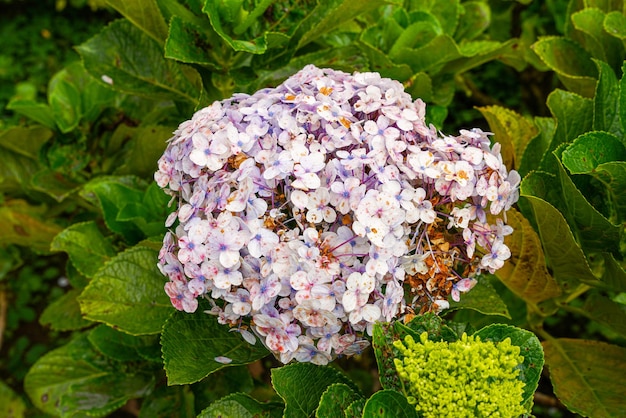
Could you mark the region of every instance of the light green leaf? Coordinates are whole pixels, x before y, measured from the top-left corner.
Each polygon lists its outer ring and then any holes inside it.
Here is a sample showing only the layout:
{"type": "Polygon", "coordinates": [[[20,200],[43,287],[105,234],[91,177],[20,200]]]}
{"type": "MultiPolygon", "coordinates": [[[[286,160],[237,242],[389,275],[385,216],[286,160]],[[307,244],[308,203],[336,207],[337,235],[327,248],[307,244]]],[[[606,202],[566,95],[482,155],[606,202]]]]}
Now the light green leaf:
{"type": "Polygon", "coordinates": [[[79,298],[80,308],[87,319],[102,322],[133,335],[155,334],[160,332],[166,319],[171,315],[173,309],[169,300],[163,289],[164,278],[156,266],[158,251],[139,246],[129,249],[117,255],[98,271],[90,283],[79,298]]]}
{"type": "Polygon", "coordinates": [[[151,375],[136,373],[128,369],[124,369],[120,363],[110,361],[94,350],[84,334],[75,338],[69,343],[46,354],[33,365],[26,376],[24,382],[25,390],[36,407],[49,414],[67,417],[83,413],[92,416],[103,416],[122,406],[127,400],[145,395],[153,383],[151,375]]]}
{"type": "Polygon", "coordinates": [[[482,341],[489,341],[497,343],[509,338],[512,344],[520,347],[520,355],[524,357],[524,361],[519,367],[520,373],[518,378],[525,383],[522,404],[532,405],[532,400],[540,378],[544,363],[544,353],[540,341],[532,332],[519,328],[502,324],[494,324],[484,327],[472,335],[480,337],[482,341]]]}
{"type": "Polygon", "coordinates": [[[603,23],[604,28],[606,32],[610,35],[615,37],[621,40],[626,40],[626,16],[622,12],[618,11],[612,11],[607,14],[603,23]]]}
{"type": "Polygon", "coordinates": [[[398,392],[393,390],[382,390],[377,392],[369,398],[365,404],[363,411],[363,416],[366,417],[404,418],[417,418],[418,416],[414,406],[409,404],[405,396],[398,392]]]}
{"type": "Polygon", "coordinates": [[[80,92],[75,85],[68,80],[69,76],[67,70],[62,70],[51,79],[48,90],[48,100],[57,126],[62,133],[68,133],[77,127],[82,117],[82,100],[80,92]]]}
{"type": "Polygon", "coordinates": [[[619,222],[623,222],[626,218],[626,162],[621,161],[617,162],[611,162],[600,164],[592,174],[595,177],[603,183],[607,189],[615,218],[619,222]]]}
{"type": "Polygon", "coordinates": [[[284,405],[278,402],[262,403],[243,393],[235,393],[219,400],[213,403],[199,414],[197,418],[219,418],[226,417],[249,418],[265,417],[270,418],[279,418],[283,416],[283,411],[284,405]]]}
{"type": "Polygon", "coordinates": [[[255,345],[248,344],[237,332],[230,332],[229,326],[219,324],[216,317],[205,313],[201,307],[195,313],[175,312],[164,325],[161,342],[164,362],[169,385],[186,384],[197,382],[214,372],[228,366],[244,365],[264,357],[270,354],[262,343],[257,340],[255,345]],[[215,359],[219,357],[225,357],[231,360],[227,365],[215,359]]]}
{"type": "Polygon", "coordinates": [[[39,103],[33,100],[29,99],[13,98],[8,104],[6,108],[33,120],[34,121],[50,129],[56,129],[56,125],[52,110],[49,105],[43,103],[39,103]]]}
{"type": "Polygon", "coordinates": [[[163,45],[168,34],[168,27],[163,17],[155,0],[130,1],[124,0],[106,0],[106,3],[117,11],[136,26],[147,34],[156,41],[163,45]]]}
{"type": "Polygon", "coordinates": [[[103,235],[94,221],[76,223],[71,225],[56,236],[52,242],[50,247],[51,251],[65,251],[74,265],[80,273],[90,278],[112,257],[117,253],[112,245],[103,235]]]}
{"type": "Polygon", "coordinates": [[[496,276],[514,293],[528,302],[536,303],[560,296],[561,290],[556,281],[549,273],[546,268],[544,253],[539,237],[524,216],[512,209],[507,212],[507,223],[513,228],[514,232],[505,238],[505,242],[511,251],[511,258],[505,262],[504,266],[496,272],[496,276]]]}
{"type": "Polygon", "coordinates": [[[334,383],[344,383],[351,387],[355,392],[359,392],[356,386],[345,376],[336,369],[325,366],[319,366],[309,363],[293,363],[282,367],[271,370],[271,378],[274,389],[285,402],[284,418],[294,418],[298,417],[307,418],[314,413],[318,406],[321,397],[330,385],[334,383]]]}
{"type": "Polygon", "coordinates": [[[340,417],[344,415],[344,410],[354,401],[363,398],[358,394],[349,386],[343,383],[335,383],[330,385],[326,391],[322,395],[317,409],[315,414],[316,418],[336,417],[340,417]]]}
{"type": "Polygon", "coordinates": [[[363,415],[363,411],[365,406],[366,400],[364,399],[360,399],[353,402],[348,406],[344,412],[346,417],[347,418],[361,418],[363,415]]]}
{"type": "Polygon", "coordinates": [[[267,42],[265,37],[261,36],[250,40],[244,39],[236,39],[227,33],[227,28],[224,27],[223,23],[229,23],[226,21],[222,23],[222,15],[220,12],[219,3],[212,1],[206,1],[203,8],[203,12],[208,15],[212,26],[215,31],[233,50],[255,54],[263,54],[267,49],[267,42]]]}
{"type": "Polygon", "coordinates": [[[42,206],[40,207],[33,206],[22,200],[15,199],[4,202],[0,207],[0,241],[1,245],[16,244],[22,246],[28,247],[36,252],[45,253],[49,252],[50,244],[53,239],[62,229],[52,222],[44,220],[46,208],[42,206]]]}
{"type": "Polygon", "coordinates": [[[50,326],[51,330],[62,331],[72,331],[84,328],[92,324],[93,322],[83,319],[77,299],[82,289],[72,289],[47,306],[40,316],[39,321],[43,326],[50,326]]]}
{"type": "Polygon", "coordinates": [[[595,60],[599,73],[599,78],[594,99],[594,111],[593,130],[598,131],[605,131],[619,137],[622,135],[622,127],[620,123],[619,106],[619,99],[620,89],[618,81],[612,69],[604,61],[595,60]]]}
{"type": "Polygon", "coordinates": [[[469,293],[462,294],[459,302],[450,301],[450,309],[471,309],[486,315],[499,315],[511,319],[507,306],[485,276],[479,276],[475,285],[469,293]]]}
{"type": "Polygon", "coordinates": [[[610,418],[622,416],[626,416],[626,405],[623,394],[623,377],[626,373],[626,349],[603,342],[561,338],[548,340],[543,343],[546,361],[556,395],[570,411],[586,416],[601,418],[610,418]]]}
{"type": "Polygon", "coordinates": [[[489,26],[491,22],[491,9],[488,4],[480,1],[468,1],[461,4],[462,16],[454,34],[454,38],[458,42],[471,40],[475,38],[485,31],[489,26]]]}
{"type": "Polygon", "coordinates": [[[11,418],[22,418],[25,416],[26,406],[23,400],[7,385],[2,381],[0,381],[0,416],[11,418]]]}
{"type": "Polygon", "coordinates": [[[441,35],[434,38],[424,46],[415,49],[409,48],[399,48],[396,56],[391,57],[394,62],[400,64],[406,64],[410,66],[414,73],[433,71],[437,71],[439,67],[450,61],[462,57],[455,42],[449,35],[441,35]]]}
{"type": "Polygon", "coordinates": [[[199,75],[192,69],[183,67],[174,61],[164,58],[162,50],[158,43],[126,20],[118,20],[108,25],[100,33],[84,43],[76,47],[83,60],[86,69],[98,80],[109,79],[109,86],[124,93],[132,94],[153,99],[182,101],[195,105],[200,95],[201,87],[201,81],[199,75]]]}
{"type": "Polygon", "coordinates": [[[569,38],[557,37],[542,37],[530,47],[551,70],[555,71],[558,77],[569,90],[584,97],[593,97],[597,76],[597,71],[591,60],[590,54],[586,51],[577,43],[569,38]]]}

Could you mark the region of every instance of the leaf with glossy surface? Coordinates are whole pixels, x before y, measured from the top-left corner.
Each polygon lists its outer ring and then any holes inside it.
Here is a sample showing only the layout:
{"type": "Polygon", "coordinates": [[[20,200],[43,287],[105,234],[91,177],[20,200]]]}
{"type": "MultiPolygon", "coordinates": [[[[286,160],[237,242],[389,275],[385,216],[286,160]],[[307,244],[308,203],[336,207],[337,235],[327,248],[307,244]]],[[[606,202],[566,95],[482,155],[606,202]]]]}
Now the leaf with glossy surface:
{"type": "Polygon", "coordinates": [[[167,320],[163,328],[161,343],[164,362],[169,385],[187,384],[197,382],[214,372],[225,367],[248,364],[268,355],[268,351],[258,339],[255,345],[248,344],[237,332],[230,332],[229,326],[219,324],[215,316],[204,313],[201,307],[193,314],[177,311],[167,320]],[[232,361],[227,364],[217,361],[218,357],[227,357],[232,361]]]}
{"type": "Polygon", "coordinates": [[[25,378],[24,385],[26,391],[35,406],[49,414],[69,416],[82,413],[92,416],[103,416],[122,406],[127,400],[144,395],[153,384],[151,376],[125,370],[120,363],[110,361],[95,351],[84,333],[75,338],[67,344],[44,355],[32,366],[25,378]]]}
{"type": "Polygon", "coordinates": [[[326,391],[322,395],[317,409],[315,414],[316,418],[336,417],[340,417],[344,415],[344,410],[353,402],[363,398],[358,394],[349,386],[343,383],[335,383],[330,385],[326,391]]]}
{"type": "Polygon", "coordinates": [[[319,366],[309,363],[293,363],[276,369],[272,369],[271,374],[271,378],[274,389],[285,402],[284,418],[307,418],[314,413],[318,406],[321,397],[330,385],[336,383],[343,383],[347,385],[357,392],[359,392],[357,387],[345,376],[336,369],[325,366],[319,366]]]}
{"type": "Polygon", "coordinates": [[[626,160],[626,147],[615,135],[605,132],[596,132],[595,131],[581,135],[569,146],[563,151],[562,160],[564,165],[574,174],[586,174],[595,170],[599,165],[607,162],[620,161],[626,160]]]}
{"type": "Polygon", "coordinates": [[[53,240],[50,246],[51,251],[63,251],[67,253],[71,261],[80,273],[89,278],[93,277],[96,273],[116,252],[110,241],[105,238],[94,221],[78,223],[73,224],[58,234],[53,240]]]}
{"type": "Polygon", "coordinates": [[[608,418],[626,416],[626,406],[624,402],[623,377],[626,373],[626,349],[621,347],[597,341],[561,338],[548,340],[543,342],[546,364],[549,368],[551,380],[556,394],[560,401],[572,411],[589,417],[608,418]]]}
{"type": "Polygon", "coordinates": [[[159,44],[139,29],[126,20],[118,20],[108,25],[101,32],[84,43],[76,47],[83,60],[85,67],[96,79],[100,80],[104,77],[108,77],[110,87],[122,92],[160,100],[171,100],[188,102],[195,105],[200,95],[201,83],[199,75],[189,69],[185,69],[174,61],[164,58],[162,50],[159,44]]]}
{"type": "Polygon", "coordinates": [[[520,373],[517,377],[525,383],[523,394],[523,398],[522,405],[531,402],[540,378],[544,363],[544,355],[541,343],[534,333],[520,328],[501,324],[494,324],[485,327],[473,334],[475,336],[479,336],[482,341],[489,341],[497,343],[509,338],[512,344],[520,347],[520,355],[524,357],[524,361],[519,367],[520,373]]]}
{"type": "Polygon", "coordinates": [[[156,334],[160,332],[167,318],[171,315],[173,308],[168,297],[163,290],[164,278],[156,266],[158,251],[145,247],[137,246],[120,253],[99,270],[90,283],[79,298],[81,309],[86,318],[95,321],[103,322],[132,335],[156,334]]]}
{"type": "Polygon", "coordinates": [[[542,37],[530,47],[551,70],[555,71],[559,78],[568,89],[584,97],[593,97],[597,79],[597,71],[591,60],[590,54],[577,43],[569,38],[559,37],[542,37]]]}
{"type": "Polygon", "coordinates": [[[94,323],[83,318],[77,298],[81,294],[81,289],[72,289],[48,305],[41,315],[39,321],[42,325],[49,326],[52,330],[61,331],[72,331],[84,328],[94,323]]]}
{"type": "Polygon", "coordinates": [[[539,237],[525,217],[512,208],[507,213],[507,222],[514,230],[513,234],[505,237],[505,242],[511,251],[511,258],[507,260],[502,268],[496,271],[495,275],[514,293],[526,301],[536,303],[559,296],[561,291],[555,279],[551,276],[546,268],[544,254],[539,237]]]}
{"type": "Polygon", "coordinates": [[[234,393],[215,402],[201,412],[197,418],[219,418],[226,417],[249,418],[279,418],[283,416],[283,411],[284,405],[278,402],[262,403],[244,393],[234,393]]]}
{"type": "Polygon", "coordinates": [[[511,319],[507,306],[485,276],[478,276],[476,285],[472,288],[470,292],[462,294],[459,302],[450,301],[450,309],[471,309],[486,315],[498,315],[506,318],[511,319]]]}
{"type": "Polygon", "coordinates": [[[363,416],[368,417],[402,418],[417,418],[418,416],[415,407],[409,404],[405,396],[398,392],[393,390],[382,390],[377,392],[369,398],[365,404],[363,411],[363,416]]]}

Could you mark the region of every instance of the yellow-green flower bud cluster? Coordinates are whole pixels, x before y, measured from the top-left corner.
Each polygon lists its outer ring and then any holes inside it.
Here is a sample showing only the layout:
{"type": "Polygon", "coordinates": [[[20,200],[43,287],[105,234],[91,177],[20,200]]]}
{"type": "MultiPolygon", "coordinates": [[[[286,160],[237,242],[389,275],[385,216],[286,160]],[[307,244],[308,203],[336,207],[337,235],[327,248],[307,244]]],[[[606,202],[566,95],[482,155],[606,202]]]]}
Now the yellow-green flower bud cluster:
{"type": "Polygon", "coordinates": [[[463,335],[461,339],[453,343],[429,341],[427,332],[420,335],[420,342],[416,342],[410,335],[405,338],[405,342],[395,340],[394,345],[402,354],[401,359],[394,359],[395,365],[409,402],[416,405],[416,409],[424,418],[437,417],[499,417],[506,418],[517,417],[526,412],[522,405],[524,382],[518,379],[519,366],[524,360],[520,353],[520,347],[512,345],[509,338],[497,343],[481,341],[479,337],[463,335]]]}

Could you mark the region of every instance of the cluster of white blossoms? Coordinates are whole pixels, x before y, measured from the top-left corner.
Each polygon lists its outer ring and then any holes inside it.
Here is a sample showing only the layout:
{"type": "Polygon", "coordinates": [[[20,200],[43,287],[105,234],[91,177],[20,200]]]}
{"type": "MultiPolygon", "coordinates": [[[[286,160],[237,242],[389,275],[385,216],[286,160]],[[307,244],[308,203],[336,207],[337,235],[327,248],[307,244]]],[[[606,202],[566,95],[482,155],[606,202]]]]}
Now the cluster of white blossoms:
{"type": "Polygon", "coordinates": [[[284,364],[294,359],[323,365],[338,355],[352,355],[368,344],[365,336],[376,321],[388,321],[408,313],[439,312],[448,306],[448,296],[455,300],[475,284],[474,276],[482,271],[494,272],[511,256],[503,237],[513,231],[504,221],[504,213],[518,198],[519,175],[503,166],[498,143],[491,147],[488,134],[478,129],[460,131],[460,136],[444,136],[424,123],[425,105],[420,99],[413,101],[399,82],[381,77],[378,73],[347,73],[307,66],[276,88],[261,90],[252,95],[240,94],[202,109],[177,129],[158,165],[155,181],[176,200],[177,210],[165,221],[168,228],[159,257],[159,268],[170,280],[164,287],[176,309],[195,312],[199,298],[209,299],[220,323],[228,324],[252,343],[255,334],[284,364]]]}

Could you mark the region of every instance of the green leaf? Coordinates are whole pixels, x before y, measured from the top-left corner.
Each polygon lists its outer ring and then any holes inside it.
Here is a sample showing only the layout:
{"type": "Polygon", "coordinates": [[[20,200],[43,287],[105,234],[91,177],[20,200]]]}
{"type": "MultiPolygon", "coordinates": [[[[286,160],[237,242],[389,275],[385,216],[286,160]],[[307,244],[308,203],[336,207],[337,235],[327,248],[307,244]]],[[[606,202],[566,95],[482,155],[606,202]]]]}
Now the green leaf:
{"type": "Polygon", "coordinates": [[[559,161],[556,162],[559,168],[559,176],[563,193],[562,200],[565,204],[568,210],[569,218],[569,223],[583,248],[588,250],[611,251],[619,252],[619,243],[622,228],[612,224],[599,212],[592,206],[578,189],[559,161]]]}
{"type": "Polygon", "coordinates": [[[73,193],[80,189],[81,184],[59,172],[51,169],[47,168],[40,170],[32,177],[31,182],[33,189],[48,195],[58,202],[61,202],[67,198],[73,193]]]}
{"type": "Polygon", "coordinates": [[[168,213],[175,209],[174,208],[168,209],[168,204],[171,199],[154,181],[150,185],[143,196],[141,203],[130,202],[121,208],[116,217],[116,222],[131,222],[139,228],[146,237],[158,236],[160,237],[165,233],[166,229],[164,223],[168,213]]]}
{"type": "Polygon", "coordinates": [[[47,128],[39,126],[29,128],[23,127],[12,127],[6,130],[0,132],[0,193],[16,191],[20,193],[30,188],[30,180],[40,168],[38,160],[38,153],[43,144],[53,137],[53,132],[47,128]]]}
{"type": "Polygon", "coordinates": [[[501,324],[494,324],[485,327],[473,334],[480,337],[482,341],[490,341],[497,343],[509,338],[512,344],[520,347],[520,353],[524,358],[523,363],[519,366],[520,372],[518,378],[525,383],[522,404],[532,403],[533,396],[538,386],[544,363],[544,353],[540,341],[532,332],[515,327],[501,324]]]}
{"type": "Polygon", "coordinates": [[[122,92],[160,100],[171,100],[188,102],[195,105],[200,95],[201,83],[199,75],[192,69],[183,67],[174,61],[165,59],[161,48],[158,43],[126,20],[117,20],[105,27],[100,33],[84,43],[76,47],[83,60],[85,67],[96,79],[100,80],[104,77],[108,77],[110,87],[122,92]]]}
{"type": "Polygon", "coordinates": [[[366,403],[366,399],[360,399],[353,402],[348,406],[344,412],[346,417],[347,418],[361,418],[363,415],[363,411],[366,403]]]}
{"type": "Polygon", "coordinates": [[[314,413],[318,406],[321,397],[330,385],[334,383],[344,383],[351,387],[355,392],[359,392],[356,386],[346,377],[337,370],[333,368],[325,366],[319,366],[309,363],[295,363],[271,370],[271,378],[274,389],[285,402],[284,418],[293,418],[298,417],[307,418],[314,413]]]}
{"type": "Polygon", "coordinates": [[[546,361],[555,392],[560,401],[571,411],[586,416],[602,418],[609,418],[621,416],[626,416],[626,406],[623,395],[623,377],[626,373],[626,349],[603,342],[562,338],[548,340],[543,343],[546,361]]]}
{"type": "Polygon", "coordinates": [[[24,385],[26,391],[35,406],[48,414],[66,416],[74,416],[82,413],[91,416],[104,416],[125,404],[127,400],[145,395],[152,385],[153,376],[135,372],[123,368],[121,364],[107,359],[94,350],[84,333],[75,338],[67,344],[44,355],[32,366],[25,378],[24,385]]]}
{"type": "Polygon", "coordinates": [[[399,48],[397,54],[392,57],[393,61],[400,64],[406,64],[410,66],[414,73],[425,71],[431,71],[436,72],[439,67],[448,62],[461,57],[461,55],[455,42],[449,35],[441,35],[434,38],[424,46],[415,49],[409,48],[399,48]]]}
{"type": "MultiPolygon", "coordinates": [[[[557,126],[552,140],[546,154],[547,158],[552,161],[550,153],[557,149],[561,144],[571,142],[581,135],[591,130],[593,121],[593,103],[591,99],[587,99],[573,93],[557,89],[550,93],[547,100],[547,104],[552,114],[557,119],[557,126]]],[[[548,165],[545,159],[541,162],[541,168],[553,174],[557,172],[556,168],[548,165]]]]}
{"type": "Polygon", "coordinates": [[[622,266],[614,258],[613,254],[607,253],[603,253],[604,263],[604,272],[601,279],[602,283],[605,284],[608,289],[620,292],[626,292],[626,272],[622,266]]]}
{"type": "Polygon", "coordinates": [[[501,151],[504,164],[510,169],[519,166],[520,162],[528,144],[532,138],[536,137],[538,132],[536,128],[531,121],[513,111],[497,106],[477,107],[489,124],[490,129],[494,134],[494,141],[500,143],[502,147],[501,151]]]}
{"type": "Polygon", "coordinates": [[[265,36],[261,36],[250,40],[242,39],[235,39],[227,33],[227,29],[222,25],[229,22],[222,22],[222,16],[219,9],[219,3],[212,1],[206,1],[203,8],[203,12],[208,15],[212,26],[215,31],[233,50],[255,54],[263,54],[267,49],[267,41],[265,36]]]}
{"type": "Polygon", "coordinates": [[[234,393],[213,403],[199,414],[197,418],[219,418],[226,417],[249,418],[279,418],[283,416],[283,407],[285,406],[278,402],[262,403],[258,401],[246,394],[242,393],[234,393]]]}
{"type": "Polygon", "coordinates": [[[626,160],[626,148],[622,143],[615,135],[605,132],[596,132],[594,131],[581,135],[563,152],[562,159],[564,165],[574,174],[584,174],[592,172],[601,164],[614,161],[626,160]]]}
{"type": "Polygon", "coordinates": [[[358,394],[349,386],[343,383],[335,383],[330,385],[326,391],[322,395],[317,409],[315,414],[316,418],[335,417],[340,417],[344,415],[344,410],[353,402],[363,398],[358,394]]]}
{"type": "Polygon", "coordinates": [[[296,50],[300,48],[358,16],[371,11],[386,4],[399,4],[400,2],[396,0],[381,0],[359,1],[359,2],[348,0],[330,0],[330,1],[318,4],[313,10],[299,25],[292,38],[292,42],[297,42],[296,50]]]}
{"type": "Polygon", "coordinates": [[[89,331],[88,338],[93,347],[106,356],[117,361],[126,362],[140,361],[146,359],[144,353],[147,347],[154,346],[158,346],[157,336],[134,336],[116,330],[105,325],[101,325],[89,331]]]}
{"type": "Polygon", "coordinates": [[[603,24],[605,30],[608,34],[617,38],[621,40],[626,40],[626,16],[622,12],[618,11],[612,11],[606,15],[603,24]]]}
{"type": "Polygon", "coordinates": [[[626,336],[626,309],[621,305],[597,293],[593,293],[586,299],[584,307],[582,308],[585,313],[585,315],[603,325],[607,326],[622,336],[626,336]]]}
{"type": "Polygon", "coordinates": [[[117,11],[136,26],[156,41],[163,45],[168,34],[168,27],[163,17],[155,0],[142,0],[141,2],[118,0],[106,0],[106,3],[117,11]]]}
{"type": "Polygon", "coordinates": [[[481,275],[477,277],[477,282],[470,292],[462,295],[459,302],[450,301],[450,309],[471,309],[486,315],[498,315],[506,318],[511,319],[507,306],[487,278],[481,275]]]}
{"type": "Polygon", "coordinates": [[[149,248],[137,246],[120,253],[99,270],[90,283],[79,298],[80,308],[87,319],[102,322],[133,335],[155,334],[160,332],[166,319],[171,315],[173,309],[169,300],[163,289],[164,279],[156,265],[158,251],[149,248]]]}
{"type": "Polygon", "coordinates": [[[186,384],[197,382],[214,372],[228,366],[244,365],[265,357],[270,353],[258,340],[255,345],[248,344],[237,332],[230,332],[229,326],[219,324],[216,317],[205,313],[201,307],[194,313],[176,312],[168,319],[163,328],[161,342],[164,362],[169,385],[186,384]],[[219,357],[226,357],[233,361],[226,364],[215,359],[219,357]]]}
{"type": "Polygon", "coordinates": [[[414,406],[409,404],[405,396],[398,392],[393,390],[382,390],[377,392],[369,398],[365,404],[363,411],[363,417],[405,418],[417,418],[418,416],[414,406]]]}
{"type": "Polygon", "coordinates": [[[84,319],[82,316],[77,298],[82,289],[72,289],[47,306],[40,316],[39,321],[43,326],[50,326],[51,330],[62,331],[72,331],[84,328],[92,324],[92,322],[84,319]]]}
{"type": "Polygon", "coordinates": [[[620,123],[619,106],[619,101],[620,87],[616,76],[612,69],[604,61],[594,60],[598,67],[599,77],[593,104],[594,113],[593,130],[600,131],[605,131],[620,137],[623,131],[620,123]]]}
{"type": "Polygon", "coordinates": [[[373,328],[372,343],[379,371],[379,378],[382,388],[389,389],[402,390],[403,387],[395,368],[394,359],[400,355],[399,351],[393,346],[393,341],[403,339],[407,333],[390,323],[376,323],[373,328]]]}
{"type": "Polygon", "coordinates": [[[491,22],[491,9],[488,4],[480,1],[468,1],[461,4],[462,16],[454,34],[454,38],[458,42],[471,40],[475,38],[485,31],[489,26],[491,22]]]}
{"type": "Polygon", "coordinates": [[[45,207],[39,207],[33,206],[22,200],[15,200],[6,201],[0,208],[0,242],[4,246],[10,244],[16,244],[21,246],[28,247],[37,252],[44,253],[49,252],[50,244],[54,237],[60,232],[61,228],[52,222],[43,220],[45,213],[45,207]]]}
{"type": "Polygon", "coordinates": [[[30,99],[13,98],[8,104],[6,108],[33,120],[34,121],[50,129],[56,129],[57,126],[55,120],[52,110],[48,104],[40,103],[30,99]]]}
{"type": "Polygon", "coordinates": [[[82,100],[80,92],[75,85],[68,80],[68,71],[65,69],[58,73],[51,79],[48,90],[48,101],[57,126],[62,133],[68,133],[77,127],[82,117],[82,100]]]}
{"type": "MultiPolygon", "coordinates": [[[[569,226],[561,213],[553,206],[544,200],[533,195],[532,190],[525,186],[523,181],[521,190],[524,197],[530,205],[536,221],[547,264],[556,280],[565,293],[571,293],[580,282],[596,285],[598,281],[592,272],[582,250],[576,241],[569,226]]],[[[549,298],[540,298],[544,301],[549,298]]]]}
{"type": "Polygon", "coordinates": [[[514,232],[505,238],[505,242],[511,251],[511,257],[495,275],[514,293],[529,303],[538,303],[559,296],[561,291],[556,281],[549,273],[546,268],[544,254],[539,237],[525,217],[512,208],[507,213],[508,224],[513,228],[514,232]]]}
{"type": "Polygon", "coordinates": [[[532,171],[538,169],[542,160],[546,154],[554,137],[556,129],[556,120],[552,118],[542,117],[535,117],[533,122],[540,132],[535,137],[530,140],[525,148],[520,161],[517,164],[517,170],[522,178],[532,171]]]}
{"type": "Polygon", "coordinates": [[[144,192],[139,189],[139,185],[133,177],[99,177],[84,185],[81,196],[92,202],[98,204],[102,210],[105,223],[111,231],[120,234],[130,243],[136,243],[146,236],[134,220],[135,219],[123,220],[117,219],[124,207],[134,204],[142,205],[144,197],[144,192]]]}
{"type": "Polygon", "coordinates": [[[165,45],[165,57],[188,63],[204,65],[213,70],[219,70],[221,67],[220,63],[223,59],[219,55],[220,45],[215,45],[213,37],[206,29],[202,29],[190,22],[185,20],[178,16],[172,16],[170,23],[170,30],[165,45]]]}
{"type": "Polygon", "coordinates": [[[555,71],[558,77],[567,88],[573,92],[585,97],[593,97],[597,76],[597,71],[591,60],[590,54],[586,51],[577,43],[571,39],[560,37],[542,37],[530,47],[551,70],[555,71]]]}
{"type": "Polygon", "coordinates": [[[394,327],[402,334],[402,340],[407,335],[412,335],[417,341],[422,333],[427,332],[429,340],[437,342],[441,341],[452,342],[458,340],[459,336],[452,328],[445,324],[443,320],[437,315],[430,313],[415,316],[412,320],[405,325],[399,322],[394,323],[394,327]]]}
{"type": "Polygon", "coordinates": [[[601,164],[591,174],[603,183],[607,189],[610,202],[612,206],[614,217],[618,222],[624,222],[626,219],[626,162],[612,162],[601,164]]]}
{"type": "Polygon", "coordinates": [[[25,416],[26,406],[22,398],[15,393],[11,388],[2,381],[0,381],[0,415],[9,418],[22,418],[25,416]]]}
{"type": "Polygon", "coordinates": [[[80,273],[90,278],[94,276],[99,269],[112,257],[117,253],[111,243],[103,236],[94,220],[89,222],[77,223],[73,224],[58,234],[53,240],[50,246],[51,251],[63,251],[67,253],[71,261],[80,273]]]}

